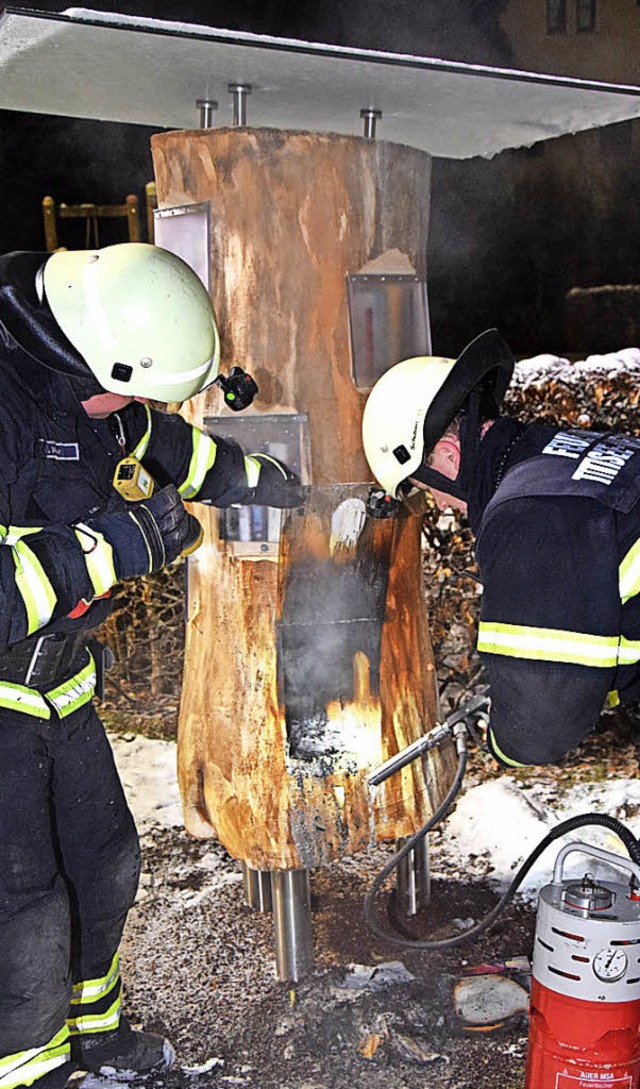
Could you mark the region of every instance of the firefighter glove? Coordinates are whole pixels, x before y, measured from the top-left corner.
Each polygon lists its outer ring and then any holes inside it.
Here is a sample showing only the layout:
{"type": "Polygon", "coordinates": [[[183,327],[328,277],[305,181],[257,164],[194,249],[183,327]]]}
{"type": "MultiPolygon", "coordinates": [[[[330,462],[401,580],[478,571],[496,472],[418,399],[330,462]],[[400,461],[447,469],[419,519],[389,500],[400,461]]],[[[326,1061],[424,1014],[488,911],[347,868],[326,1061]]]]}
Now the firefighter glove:
{"type": "Polygon", "coordinates": [[[259,473],[257,482],[253,488],[252,503],[280,508],[298,507],[304,503],[305,491],[298,476],[282,462],[266,453],[250,454],[249,460],[258,466],[259,473]]]}
{"type": "Polygon", "coordinates": [[[145,574],[158,570],[176,559],[179,555],[193,550],[202,533],[199,521],[188,513],[176,488],[172,485],[168,485],[143,502],[133,504],[127,509],[105,514],[85,522],[82,529],[96,532],[108,541],[113,550],[113,563],[118,580],[145,574]]]}

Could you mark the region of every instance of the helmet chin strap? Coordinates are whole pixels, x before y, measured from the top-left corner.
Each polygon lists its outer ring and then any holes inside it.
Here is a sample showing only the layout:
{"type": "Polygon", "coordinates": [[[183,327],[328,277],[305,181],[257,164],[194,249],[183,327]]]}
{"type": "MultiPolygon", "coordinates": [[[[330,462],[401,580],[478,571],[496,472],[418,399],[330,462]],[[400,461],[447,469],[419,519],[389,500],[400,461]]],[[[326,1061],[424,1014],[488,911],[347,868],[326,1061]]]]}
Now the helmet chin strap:
{"type": "Polygon", "coordinates": [[[473,390],[466,403],[466,411],[460,425],[460,466],[456,478],[451,479],[428,465],[423,464],[411,474],[413,478],[430,487],[468,503],[471,487],[475,474],[481,435],[481,391],[473,390]]]}

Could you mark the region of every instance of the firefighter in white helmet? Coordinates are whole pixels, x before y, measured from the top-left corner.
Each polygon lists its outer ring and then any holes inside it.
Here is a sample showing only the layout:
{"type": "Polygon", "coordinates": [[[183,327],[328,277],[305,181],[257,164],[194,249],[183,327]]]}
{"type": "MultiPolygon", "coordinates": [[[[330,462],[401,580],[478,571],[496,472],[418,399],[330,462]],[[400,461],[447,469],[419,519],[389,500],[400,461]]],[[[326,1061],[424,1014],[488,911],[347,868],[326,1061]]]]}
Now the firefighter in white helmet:
{"type": "Polygon", "coordinates": [[[130,242],[91,252],[13,253],[0,258],[0,818],[4,862],[0,874],[0,1089],[29,1085],[57,1089],[77,1066],[94,1072],[104,1066],[144,1072],[170,1065],[173,1048],[162,1036],[132,1030],[123,1013],[118,947],[126,916],[136,894],[139,866],[138,838],[94,703],[99,655],[88,635],[109,615],[111,589],[122,580],[158,570],[198,544],[200,525],[182,505],[185,499],[223,506],[247,502],[291,507],[302,502],[300,481],[285,465],[262,453],[246,456],[236,443],[207,435],[178,416],[156,410],[149,402],[179,402],[201,391],[218,377],[219,343],[213,307],[199,279],[183,261],[159,247],[130,242]],[[116,484],[124,457],[158,485],[147,497],[133,503],[116,484]]]}
{"type": "Polygon", "coordinates": [[[514,366],[514,358],[496,330],[489,330],[471,343],[457,360],[428,357],[406,360],[390,368],[375,385],[365,407],[363,434],[365,451],[374,476],[390,495],[401,499],[417,489],[429,489],[440,509],[451,506],[466,514],[476,538],[476,554],[483,589],[477,645],[490,681],[491,713],[488,743],[497,760],[508,766],[554,763],[578,745],[595,726],[603,704],[632,703],[640,697],[640,439],[630,436],[591,432],[536,423],[526,425],[499,412],[514,366]]]}

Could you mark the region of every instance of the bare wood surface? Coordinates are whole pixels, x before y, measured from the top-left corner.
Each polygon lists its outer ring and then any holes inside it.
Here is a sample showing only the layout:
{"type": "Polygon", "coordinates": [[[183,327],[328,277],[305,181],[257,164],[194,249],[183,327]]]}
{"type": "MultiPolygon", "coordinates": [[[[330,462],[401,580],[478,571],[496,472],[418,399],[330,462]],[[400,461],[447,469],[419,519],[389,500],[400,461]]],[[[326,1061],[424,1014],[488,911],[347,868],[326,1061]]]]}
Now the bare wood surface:
{"type": "MultiPolygon", "coordinates": [[[[356,272],[368,261],[392,249],[401,250],[420,274],[425,272],[429,203],[430,157],[413,149],[362,138],[261,129],[219,129],[157,134],[151,138],[159,207],[210,200],[212,220],[211,272],[212,294],[221,327],[222,367],[240,364],[254,375],[261,393],[254,406],[257,412],[305,411],[309,413],[313,482],[319,484],[366,480],[371,476],[361,447],[360,424],[367,393],[357,390],[352,380],[345,275],[356,272]]],[[[202,396],[197,414],[220,413],[220,395],[217,389],[202,396]]]]}
{"type": "MultiPolygon", "coordinates": [[[[417,828],[444,794],[452,778],[453,754],[432,757],[426,784],[417,764],[372,796],[365,784],[366,772],[422,733],[435,721],[435,679],[421,588],[419,524],[415,518],[369,526],[350,562],[367,564],[367,557],[384,554],[388,569],[378,688],[371,692],[371,662],[362,651],[343,667],[353,672],[351,696],[327,700],[323,713],[335,733],[348,718],[362,745],[318,769],[318,762],[292,758],[291,712],[283,699],[281,638],[288,583],[298,564],[327,555],[326,577],[331,579],[331,501],[321,503],[315,489],[304,517],[292,513],[287,522],[278,559],[242,559],[229,543],[219,540],[216,511],[196,509],[206,528],[206,543],[189,562],[189,609],[179,741],[179,777],[188,829],[198,836],[217,835],[229,852],[259,870],[317,865],[385,838],[399,838],[417,828]]],[[[359,435],[366,392],[356,389],[351,373],[345,276],[392,251],[423,275],[429,204],[430,157],[412,149],[355,138],[270,130],[222,129],[158,134],[151,140],[160,207],[210,200],[212,220],[212,293],[221,328],[223,368],[239,363],[257,378],[261,396],[247,413],[308,412],[313,484],[325,486],[370,479],[359,435]]],[[[226,415],[215,389],[189,403],[187,417],[200,424],[206,415],[226,415]]]]}

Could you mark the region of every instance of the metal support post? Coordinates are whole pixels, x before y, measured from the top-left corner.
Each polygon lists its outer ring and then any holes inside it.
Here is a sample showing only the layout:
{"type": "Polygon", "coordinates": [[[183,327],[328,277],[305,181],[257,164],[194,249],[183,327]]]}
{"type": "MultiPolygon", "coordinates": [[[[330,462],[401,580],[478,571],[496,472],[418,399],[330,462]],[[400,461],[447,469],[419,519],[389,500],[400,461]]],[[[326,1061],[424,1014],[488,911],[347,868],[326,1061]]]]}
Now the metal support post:
{"type": "Polygon", "coordinates": [[[249,906],[261,912],[268,913],[272,911],[271,872],[252,869],[243,860],[242,864],[243,886],[246,900],[249,906]]]}
{"type": "Polygon", "coordinates": [[[271,872],[271,882],[276,956],[276,970],[277,978],[282,981],[297,981],[303,978],[311,971],[313,964],[313,950],[309,874],[308,870],[279,870],[271,872]]]}
{"type": "MultiPolygon", "coordinates": [[[[426,835],[402,861],[397,870],[397,884],[398,904],[408,917],[415,915],[430,902],[431,892],[428,846],[428,839],[426,835]]],[[[400,839],[397,844],[398,848],[402,847],[407,839],[400,839]]]]}
{"type": "Polygon", "coordinates": [[[248,96],[252,91],[252,85],[240,83],[230,83],[227,88],[233,99],[233,126],[238,127],[246,126],[247,122],[246,111],[246,101],[248,96]]]}
{"type": "Polygon", "coordinates": [[[371,140],[375,139],[376,133],[376,125],[378,120],[382,118],[382,111],[377,109],[367,108],[360,109],[360,116],[364,121],[364,137],[371,140]]]}
{"type": "Polygon", "coordinates": [[[195,104],[200,111],[200,128],[208,128],[212,127],[213,117],[213,112],[218,109],[218,102],[214,100],[204,99],[198,99],[195,104]]]}

